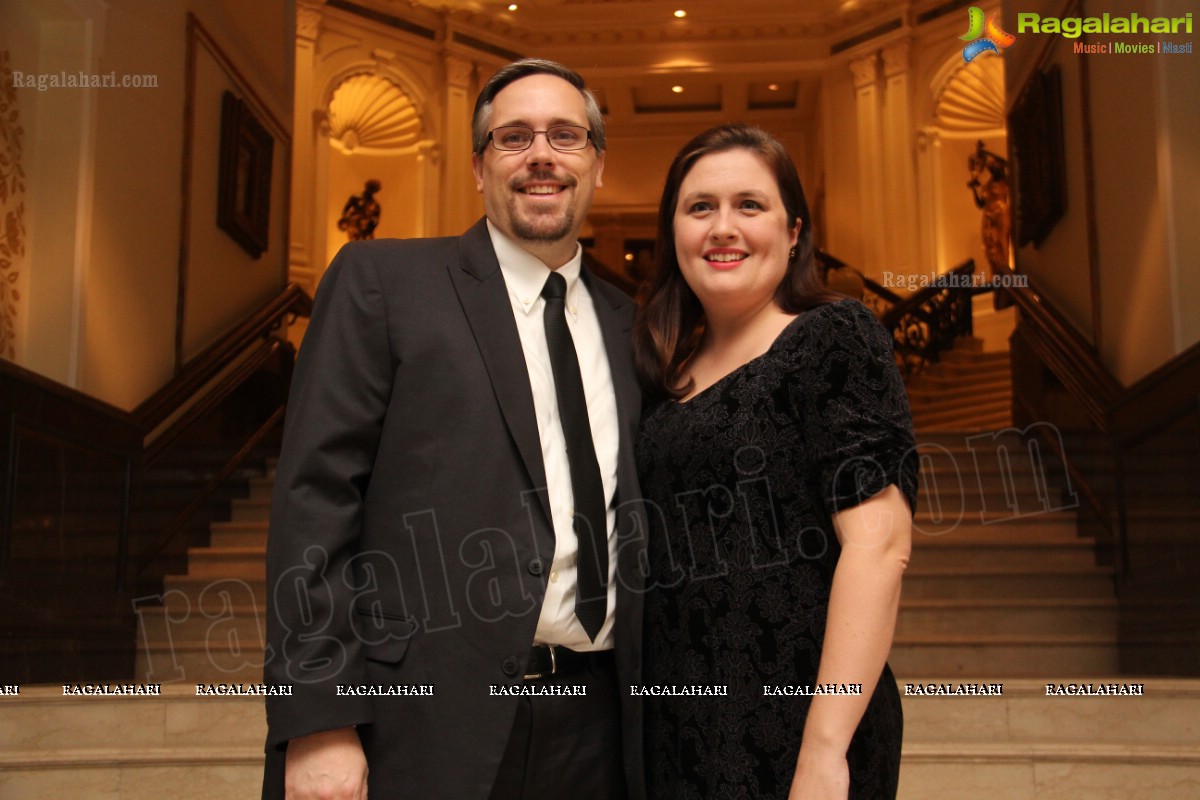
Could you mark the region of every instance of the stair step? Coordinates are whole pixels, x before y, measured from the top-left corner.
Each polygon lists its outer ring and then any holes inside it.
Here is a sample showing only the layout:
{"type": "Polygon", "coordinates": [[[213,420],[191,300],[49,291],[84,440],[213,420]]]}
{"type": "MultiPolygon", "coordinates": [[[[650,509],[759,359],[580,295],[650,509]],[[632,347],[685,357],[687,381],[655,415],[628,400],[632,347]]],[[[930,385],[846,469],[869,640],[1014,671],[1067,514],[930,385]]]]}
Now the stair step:
{"type": "Polygon", "coordinates": [[[259,547],[266,548],[269,527],[268,520],[239,520],[231,522],[213,523],[212,528],[211,545],[215,547],[259,547]]]}
{"type": "Polygon", "coordinates": [[[907,393],[911,404],[915,407],[924,404],[957,399],[966,397],[973,398],[1002,396],[1011,397],[1011,381],[1005,380],[998,380],[991,382],[975,382],[955,387],[944,387],[922,386],[918,380],[908,386],[907,393]]]}
{"type": "Polygon", "coordinates": [[[265,521],[269,519],[270,507],[270,501],[269,497],[254,497],[232,500],[231,505],[231,522],[242,522],[265,521]]]}
{"type": "Polygon", "coordinates": [[[957,567],[977,568],[988,567],[1020,567],[1035,563],[1043,567],[1069,568],[1094,565],[1095,561],[1093,544],[1086,540],[1075,542],[1064,541],[1032,542],[1007,544],[970,541],[946,541],[931,537],[916,537],[911,562],[925,567],[946,569],[957,567]]]}
{"type": "Polygon", "coordinates": [[[976,386],[1000,384],[1007,387],[1011,386],[1012,378],[1009,370],[1005,367],[973,369],[961,366],[948,367],[938,364],[928,366],[923,372],[910,378],[906,385],[907,389],[928,390],[941,390],[950,391],[962,389],[971,389],[976,386]]]}
{"type": "MultiPolygon", "coordinates": [[[[0,758],[7,758],[14,751],[46,750],[49,742],[58,751],[105,746],[128,748],[130,757],[136,757],[136,749],[162,747],[246,746],[261,749],[266,733],[263,699],[248,697],[196,697],[194,684],[181,683],[173,685],[163,683],[160,696],[105,697],[101,696],[64,696],[62,685],[22,685],[20,696],[3,698],[4,713],[0,718],[0,758]]],[[[76,793],[50,796],[87,797],[91,795],[76,793]]]]}
{"type": "MultiPolygon", "coordinates": [[[[1045,454],[1045,464],[1037,468],[1026,450],[1008,450],[1008,461],[1003,463],[995,451],[980,447],[977,452],[963,451],[956,452],[944,449],[937,443],[925,441],[925,433],[917,432],[918,452],[922,462],[922,469],[936,476],[962,476],[964,481],[969,481],[977,486],[986,482],[994,483],[997,490],[1002,484],[998,483],[1001,477],[1011,475],[1019,477],[1033,476],[1036,471],[1040,478],[1049,473],[1062,484],[1067,474],[1057,461],[1045,454]]],[[[964,437],[972,435],[968,432],[962,432],[964,437]]]]}
{"type": "MultiPolygon", "coordinates": [[[[265,574],[260,578],[241,579],[208,577],[189,575],[167,575],[164,581],[164,589],[166,593],[178,592],[188,597],[191,603],[198,604],[203,595],[220,597],[222,590],[227,591],[235,603],[242,605],[254,605],[261,609],[266,607],[267,598],[265,574]]],[[[205,607],[214,608],[206,603],[205,607]]]]}
{"type": "Polygon", "coordinates": [[[969,538],[973,541],[991,540],[1008,543],[1019,541],[1042,542],[1047,541],[1046,537],[1056,537],[1066,540],[1077,540],[1077,517],[1074,509],[1047,511],[1014,512],[997,510],[975,511],[963,515],[961,519],[944,515],[935,515],[928,511],[919,509],[913,518],[914,528],[943,540],[950,533],[969,538]]]}
{"type": "Polygon", "coordinates": [[[1028,566],[1007,569],[989,568],[967,569],[957,565],[950,568],[932,569],[911,565],[903,577],[902,599],[973,599],[1019,597],[1040,598],[1046,600],[1058,598],[1094,599],[1111,599],[1114,595],[1114,583],[1112,571],[1101,567],[1089,566],[1070,569],[1039,570],[1028,566]]]}
{"type": "Polygon", "coordinates": [[[188,548],[188,574],[198,577],[216,578],[265,579],[265,547],[253,546],[229,546],[225,547],[188,548]]]}
{"type": "Polygon", "coordinates": [[[1011,426],[1011,410],[1005,409],[993,408],[985,410],[960,411],[914,415],[914,426],[919,430],[941,429],[946,430],[975,430],[982,431],[1011,426]]]}
{"type": "Polygon", "coordinates": [[[175,641],[206,641],[222,652],[236,652],[247,650],[262,652],[265,646],[265,606],[252,605],[225,607],[212,610],[212,615],[207,615],[197,607],[183,606],[177,603],[174,608],[155,607],[139,609],[141,633],[140,641],[151,647],[167,645],[175,641]]]}
{"type": "Polygon", "coordinates": [[[951,639],[962,631],[984,631],[997,636],[1049,635],[1067,631],[1076,634],[1117,638],[1117,608],[1115,598],[1097,599],[1060,598],[1054,599],[913,599],[905,598],[901,605],[896,631],[896,637],[925,638],[939,636],[951,639]]]}
{"type": "Polygon", "coordinates": [[[963,348],[955,347],[941,352],[939,363],[995,364],[1002,363],[1007,365],[1010,361],[1010,353],[1001,351],[986,352],[970,348],[963,348]]]}
{"type": "Polygon", "coordinates": [[[1051,675],[1102,676],[1119,674],[1115,636],[1088,636],[1063,632],[1058,634],[1025,634],[1018,637],[976,634],[947,637],[896,637],[888,660],[895,674],[904,681],[930,676],[946,676],[963,678],[1036,677],[1051,675]]]}
{"type": "Polygon", "coordinates": [[[928,404],[912,404],[911,410],[915,418],[927,418],[955,413],[961,414],[970,411],[980,414],[985,414],[1011,408],[1011,394],[995,395],[967,396],[943,400],[928,404]]]}
{"type": "Polygon", "coordinates": [[[168,576],[162,596],[142,598],[138,604],[139,624],[139,639],[141,643],[160,644],[169,641],[211,639],[226,648],[231,634],[236,634],[235,642],[249,642],[248,647],[261,649],[264,643],[263,628],[266,624],[267,598],[265,578],[251,581],[229,578],[187,576],[168,576]]]}
{"type": "Polygon", "coordinates": [[[971,744],[950,743],[934,745],[916,744],[903,746],[898,800],[926,800],[930,798],[969,798],[973,800],[1032,800],[1046,798],[1087,798],[1091,800],[1159,800],[1163,798],[1192,798],[1200,796],[1200,747],[1069,744],[971,744]]]}
{"type": "Polygon", "coordinates": [[[1001,411],[1011,407],[1011,394],[1006,392],[984,394],[972,392],[954,394],[944,393],[940,397],[923,399],[919,398],[910,398],[911,412],[915,418],[922,418],[933,415],[957,412],[989,413],[993,411],[1001,411]]]}
{"type": "Polygon", "coordinates": [[[218,640],[210,641],[204,640],[175,639],[169,644],[139,645],[136,656],[135,673],[141,679],[160,681],[165,685],[169,683],[191,684],[193,693],[195,683],[223,682],[228,683],[260,683],[263,679],[264,652],[262,647],[253,647],[253,643],[239,642],[245,649],[233,648],[229,642],[218,640]]]}
{"type": "Polygon", "coordinates": [[[982,515],[1005,515],[1022,518],[1066,511],[1073,512],[1080,507],[1079,497],[1063,497],[1060,493],[1044,498],[1029,490],[1019,491],[1011,498],[1002,493],[982,494],[968,486],[961,487],[942,481],[923,480],[918,495],[917,510],[931,519],[961,519],[966,522],[979,522],[982,515]]]}
{"type": "MultiPolygon", "coordinates": [[[[1200,680],[1147,676],[1076,676],[1052,672],[1036,678],[1003,677],[981,683],[1002,683],[1001,696],[905,695],[905,680],[899,680],[904,713],[904,740],[907,744],[964,743],[1062,743],[1200,746],[1200,680]],[[1046,696],[1046,685],[1071,683],[1144,684],[1144,696],[1086,697],[1046,696]]],[[[908,683],[958,684],[965,679],[930,676],[908,683]]]]}
{"type": "Polygon", "coordinates": [[[983,375],[1003,375],[1010,374],[1011,363],[1006,354],[989,354],[981,359],[974,355],[968,358],[961,358],[947,354],[938,361],[927,364],[924,370],[917,376],[918,380],[925,377],[954,377],[959,376],[971,378],[983,375]],[[1001,357],[989,357],[997,355],[1001,357]]]}

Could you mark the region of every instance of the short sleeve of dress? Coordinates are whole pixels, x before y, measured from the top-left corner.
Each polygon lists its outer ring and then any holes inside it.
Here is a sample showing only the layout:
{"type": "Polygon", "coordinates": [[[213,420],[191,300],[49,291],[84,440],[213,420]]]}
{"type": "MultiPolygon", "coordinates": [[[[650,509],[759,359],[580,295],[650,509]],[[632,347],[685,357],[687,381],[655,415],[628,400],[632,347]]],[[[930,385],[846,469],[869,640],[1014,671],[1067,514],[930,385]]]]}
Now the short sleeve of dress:
{"type": "Polygon", "coordinates": [[[845,300],[807,311],[808,319],[802,320],[794,340],[796,368],[791,389],[792,401],[804,432],[808,458],[827,512],[831,515],[865,501],[895,483],[914,511],[916,502],[918,461],[907,394],[893,357],[891,335],[865,306],[855,300],[845,300]]]}

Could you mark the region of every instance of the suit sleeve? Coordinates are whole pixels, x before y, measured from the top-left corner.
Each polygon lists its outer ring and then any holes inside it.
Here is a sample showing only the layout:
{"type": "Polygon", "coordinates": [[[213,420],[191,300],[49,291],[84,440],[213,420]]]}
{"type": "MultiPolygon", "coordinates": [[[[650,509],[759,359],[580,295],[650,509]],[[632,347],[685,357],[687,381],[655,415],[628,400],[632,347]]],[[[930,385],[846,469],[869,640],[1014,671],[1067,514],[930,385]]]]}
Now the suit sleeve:
{"type": "Polygon", "coordinates": [[[372,722],[368,698],[338,695],[337,686],[363,682],[363,645],[351,619],[354,601],[349,566],[360,539],[366,492],[391,391],[394,370],[383,294],[369,242],[344,246],[328,269],[317,294],[311,321],[299,354],[288,403],[282,450],[274,484],[267,554],[268,646],[264,677],[268,684],[291,685],[292,695],[267,698],[268,747],[283,747],[289,739],[320,731],[372,722]]]}

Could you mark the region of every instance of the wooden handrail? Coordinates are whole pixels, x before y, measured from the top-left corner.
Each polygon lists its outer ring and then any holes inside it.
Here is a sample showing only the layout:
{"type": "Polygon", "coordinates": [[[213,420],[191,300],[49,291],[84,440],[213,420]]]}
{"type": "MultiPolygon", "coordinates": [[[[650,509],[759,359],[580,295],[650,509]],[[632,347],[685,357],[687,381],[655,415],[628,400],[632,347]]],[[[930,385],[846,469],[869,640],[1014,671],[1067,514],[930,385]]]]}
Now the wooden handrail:
{"type": "Polygon", "coordinates": [[[902,297],[863,275],[861,271],[828,253],[817,249],[815,254],[827,283],[830,271],[845,270],[853,273],[871,295],[863,299],[893,336],[893,349],[897,364],[907,378],[920,372],[929,364],[939,360],[941,352],[953,346],[957,338],[972,334],[972,299],[974,295],[992,291],[991,286],[977,288],[970,285],[975,266],[973,259],[968,259],[908,297],[902,297]]]}
{"type": "Polygon", "coordinates": [[[133,411],[133,415],[148,432],[166,420],[225,368],[235,356],[277,327],[284,316],[291,314],[307,317],[311,312],[311,299],[297,284],[289,284],[284,291],[269,301],[189,362],[177,376],[148,398],[133,411]]]}
{"type": "Polygon", "coordinates": [[[1200,385],[1200,344],[1196,344],[1139,380],[1114,401],[1109,410],[1110,429],[1114,438],[1123,446],[1131,446],[1157,431],[1173,423],[1183,414],[1196,411],[1200,406],[1197,389],[1200,385]]]}
{"type": "Polygon", "coordinates": [[[1036,286],[1032,279],[1027,287],[1014,287],[1009,290],[1030,332],[1030,344],[1045,363],[1080,404],[1097,427],[1106,434],[1111,432],[1110,412],[1125,391],[1120,383],[1104,365],[1096,351],[1036,286]]]}
{"type": "Polygon", "coordinates": [[[891,291],[872,279],[864,275],[861,271],[829,253],[823,250],[818,249],[814,251],[814,256],[823,271],[827,274],[829,270],[849,269],[862,281],[865,288],[892,304],[898,304],[904,301],[902,297],[891,291]]]}
{"type": "MultiPolygon", "coordinates": [[[[1106,441],[1112,456],[1112,474],[1093,487],[1088,471],[1078,468],[1070,454],[1059,452],[1078,491],[1093,510],[1095,519],[1110,531],[1119,588],[1131,581],[1131,536],[1126,455],[1156,435],[1187,418],[1200,419],[1200,345],[1195,345],[1126,388],[1106,367],[1095,350],[1055,306],[1052,300],[1031,281],[1029,286],[1008,289],[1021,315],[1018,330],[1033,353],[1087,414],[1097,433],[1106,441]]],[[[1045,412],[1014,392],[1016,402],[1031,419],[1045,412]]],[[[1154,579],[1142,574],[1143,584],[1154,579]]],[[[1047,442],[1057,449],[1058,442],[1047,442]]]]}
{"type": "MultiPolygon", "coordinates": [[[[886,312],[881,319],[885,327],[891,328],[903,317],[908,314],[917,312],[925,303],[945,290],[944,286],[932,285],[923,288],[909,297],[900,301],[886,312]]],[[[946,274],[958,278],[974,273],[974,259],[968,259],[946,274]]],[[[891,297],[898,297],[892,293],[888,292],[891,297]]]]}
{"type": "Polygon", "coordinates": [[[864,286],[873,293],[893,304],[897,305],[904,302],[904,298],[884,287],[873,279],[865,276],[861,276],[864,286]]]}
{"type": "Polygon", "coordinates": [[[18,415],[23,421],[94,448],[120,454],[135,455],[144,448],[143,437],[168,419],[227,367],[232,359],[274,330],[286,315],[309,316],[312,302],[300,286],[289,284],[285,290],[261,307],[190,362],[179,374],[130,412],[47,378],[6,360],[0,359],[0,387],[3,391],[5,410],[18,415]]]}

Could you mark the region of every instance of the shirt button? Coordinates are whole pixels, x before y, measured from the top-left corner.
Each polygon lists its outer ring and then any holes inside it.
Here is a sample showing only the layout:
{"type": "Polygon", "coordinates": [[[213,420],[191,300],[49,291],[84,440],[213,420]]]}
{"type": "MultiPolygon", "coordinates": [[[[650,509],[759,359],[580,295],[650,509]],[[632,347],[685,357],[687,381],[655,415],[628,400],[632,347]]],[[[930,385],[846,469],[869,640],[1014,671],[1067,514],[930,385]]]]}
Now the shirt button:
{"type": "Polygon", "coordinates": [[[557,583],[558,579],[558,574],[556,571],[552,571],[549,576],[551,583],[557,583]]]}
{"type": "Polygon", "coordinates": [[[528,563],[527,568],[530,574],[537,576],[542,575],[544,571],[544,562],[539,558],[533,558],[528,563]]]}
{"type": "Polygon", "coordinates": [[[519,671],[519,662],[517,658],[513,656],[509,656],[504,659],[501,665],[502,670],[506,675],[513,676],[519,671]]]}

